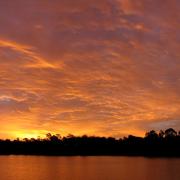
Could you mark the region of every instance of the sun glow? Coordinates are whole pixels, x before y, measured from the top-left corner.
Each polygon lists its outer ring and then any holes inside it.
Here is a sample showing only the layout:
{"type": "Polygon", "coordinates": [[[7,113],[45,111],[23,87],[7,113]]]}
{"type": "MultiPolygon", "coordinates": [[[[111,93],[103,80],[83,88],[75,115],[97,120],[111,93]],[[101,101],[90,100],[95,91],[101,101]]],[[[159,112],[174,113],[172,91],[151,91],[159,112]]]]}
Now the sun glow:
{"type": "Polygon", "coordinates": [[[16,139],[17,138],[22,139],[26,138],[30,139],[33,138],[37,139],[38,138],[43,138],[46,136],[44,134],[38,133],[28,132],[30,133],[21,132],[19,132],[14,135],[16,139]]]}

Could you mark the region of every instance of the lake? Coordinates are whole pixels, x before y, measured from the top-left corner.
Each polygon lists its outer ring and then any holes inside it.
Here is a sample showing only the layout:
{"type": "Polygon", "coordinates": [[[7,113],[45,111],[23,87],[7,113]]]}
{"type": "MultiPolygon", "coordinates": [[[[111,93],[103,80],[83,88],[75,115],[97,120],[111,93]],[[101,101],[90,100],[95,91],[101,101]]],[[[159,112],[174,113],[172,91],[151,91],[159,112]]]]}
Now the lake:
{"type": "Polygon", "coordinates": [[[180,180],[180,158],[155,158],[133,157],[109,156],[102,156],[82,157],[78,156],[70,157],[62,157],[40,156],[15,156],[0,156],[0,180],[180,180]]]}

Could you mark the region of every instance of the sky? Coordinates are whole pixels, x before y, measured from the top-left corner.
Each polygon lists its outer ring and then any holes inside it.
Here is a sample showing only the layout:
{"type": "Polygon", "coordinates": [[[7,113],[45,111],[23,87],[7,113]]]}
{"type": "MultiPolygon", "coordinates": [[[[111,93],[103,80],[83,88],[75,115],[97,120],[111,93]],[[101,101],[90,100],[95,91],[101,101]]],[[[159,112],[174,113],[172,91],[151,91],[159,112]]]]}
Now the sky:
{"type": "Polygon", "coordinates": [[[0,0],[0,138],[33,137],[42,136],[49,132],[64,135],[70,134],[81,135],[85,134],[89,135],[121,137],[131,134],[142,136],[149,130],[153,129],[157,130],[169,128],[180,129],[180,0],[174,0],[58,0],[0,0]]]}

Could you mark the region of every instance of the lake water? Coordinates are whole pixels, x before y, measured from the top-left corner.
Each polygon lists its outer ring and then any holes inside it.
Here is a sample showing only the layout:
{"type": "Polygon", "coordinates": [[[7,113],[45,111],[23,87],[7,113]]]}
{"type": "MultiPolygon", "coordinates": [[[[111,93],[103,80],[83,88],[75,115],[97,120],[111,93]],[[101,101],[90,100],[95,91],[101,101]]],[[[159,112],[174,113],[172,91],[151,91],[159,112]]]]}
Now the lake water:
{"type": "Polygon", "coordinates": [[[0,180],[180,180],[180,158],[154,158],[132,157],[113,157],[109,156],[95,157],[57,157],[35,156],[0,156],[0,180]]]}

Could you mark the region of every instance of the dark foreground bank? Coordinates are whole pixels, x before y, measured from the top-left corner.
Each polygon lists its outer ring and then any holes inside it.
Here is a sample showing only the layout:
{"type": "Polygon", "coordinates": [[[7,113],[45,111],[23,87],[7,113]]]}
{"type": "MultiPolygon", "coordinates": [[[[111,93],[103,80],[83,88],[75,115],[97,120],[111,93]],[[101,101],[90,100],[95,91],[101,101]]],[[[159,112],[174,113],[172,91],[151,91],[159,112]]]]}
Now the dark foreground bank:
{"type": "Polygon", "coordinates": [[[47,138],[43,139],[35,139],[33,138],[29,139],[25,138],[22,140],[17,139],[12,141],[10,140],[0,140],[0,155],[11,155],[9,154],[19,155],[65,155],[69,156],[74,155],[109,155],[146,156],[153,156],[180,157],[180,133],[177,133],[174,129],[170,128],[164,131],[161,131],[158,133],[153,130],[147,133],[144,138],[130,135],[127,137],[121,139],[117,139],[110,137],[106,138],[106,137],[85,136],[78,137],[71,135],[66,137],[62,137],[59,135],[55,135],[47,134],[47,138]]]}

